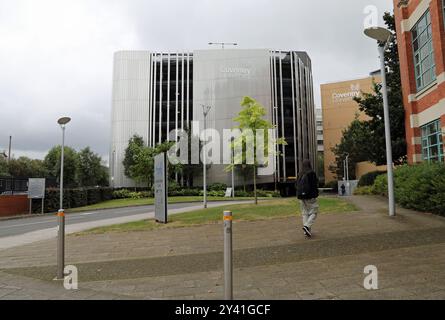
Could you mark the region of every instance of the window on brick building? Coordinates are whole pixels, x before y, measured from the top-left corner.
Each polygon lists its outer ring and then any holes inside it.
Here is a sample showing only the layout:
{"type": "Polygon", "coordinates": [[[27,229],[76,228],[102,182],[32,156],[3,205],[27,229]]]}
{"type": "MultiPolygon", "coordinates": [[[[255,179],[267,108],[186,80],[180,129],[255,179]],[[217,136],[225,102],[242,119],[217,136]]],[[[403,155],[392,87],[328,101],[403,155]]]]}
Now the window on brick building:
{"type": "Polygon", "coordinates": [[[436,69],[434,55],[434,51],[432,39],[432,32],[430,11],[428,9],[426,12],[413,28],[411,32],[413,41],[414,59],[415,73],[417,89],[419,91],[423,89],[430,84],[436,79],[436,69]]]}
{"type": "Polygon", "coordinates": [[[422,140],[423,160],[431,162],[444,162],[444,149],[440,121],[438,120],[421,127],[422,135],[422,140]]]}

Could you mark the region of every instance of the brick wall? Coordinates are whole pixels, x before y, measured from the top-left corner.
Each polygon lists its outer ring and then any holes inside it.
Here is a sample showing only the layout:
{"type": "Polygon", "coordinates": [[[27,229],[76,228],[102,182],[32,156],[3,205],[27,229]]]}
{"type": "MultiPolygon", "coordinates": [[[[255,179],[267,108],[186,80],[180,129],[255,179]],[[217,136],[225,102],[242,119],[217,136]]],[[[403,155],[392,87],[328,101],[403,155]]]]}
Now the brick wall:
{"type": "MultiPolygon", "coordinates": [[[[406,113],[406,123],[405,121],[407,146],[408,162],[412,164],[421,161],[422,148],[421,147],[421,131],[417,122],[417,115],[428,110],[432,107],[437,107],[439,103],[444,101],[445,97],[445,55],[445,29],[443,12],[442,7],[442,0],[410,0],[407,5],[398,7],[400,0],[394,0],[398,46],[400,59],[401,77],[403,96],[403,101],[406,113]],[[410,30],[403,30],[402,25],[409,20],[414,23],[412,16],[417,9],[421,10],[420,5],[427,3],[431,14],[432,30],[432,34],[437,82],[428,90],[423,94],[419,94],[416,87],[413,57],[412,36],[410,30]]],[[[445,109],[440,115],[428,115],[428,121],[433,121],[440,117],[442,127],[445,127],[445,109]]]]}
{"type": "Polygon", "coordinates": [[[29,212],[29,201],[26,195],[18,195],[16,196],[0,196],[0,217],[12,216],[16,215],[25,214],[29,212]]]}

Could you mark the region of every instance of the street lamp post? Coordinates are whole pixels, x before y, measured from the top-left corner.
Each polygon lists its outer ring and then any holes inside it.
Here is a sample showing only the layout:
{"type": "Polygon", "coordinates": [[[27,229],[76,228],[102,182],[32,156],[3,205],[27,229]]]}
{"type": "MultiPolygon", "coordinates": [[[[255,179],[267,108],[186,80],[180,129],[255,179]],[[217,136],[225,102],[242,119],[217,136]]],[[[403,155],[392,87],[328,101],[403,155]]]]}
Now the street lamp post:
{"type": "Polygon", "coordinates": [[[350,196],[351,194],[350,186],[349,169],[349,153],[347,153],[346,156],[345,161],[346,179],[347,192],[348,194],[346,195],[350,196]]]}
{"type": "Polygon", "coordinates": [[[390,121],[389,108],[387,84],[386,79],[385,52],[393,36],[392,32],[382,27],[372,27],[365,30],[365,35],[379,42],[378,48],[380,57],[381,67],[382,87],[382,91],[384,110],[385,133],[386,145],[387,165],[388,187],[389,209],[389,215],[393,218],[396,214],[395,206],[394,187],[393,166],[392,151],[391,140],[390,121]]]}
{"type": "MultiPolygon", "coordinates": [[[[206,166],[207,150],[204,145],[203,150],[203,160],[202,158],[203,164],[203,194],[204,200],[203,198],[204,204],[204,208],[207,208],[207,179],[206,166]]],[[[204,143],[208,142],[207,141],[206,133],[207,127],[207,117],[212,107],[208,106],[202,105],[203,110],[204,122],[204,143]]]]}
{"type": "Polygon", "coordinates": [[[231,161],[232,167],[231,174],[232,192],[232,198],[235,198],[235,177],[234,170],[235,162],[234,155],[235,157],[234,146],[234,139],[232,136],[231,142],[232,140],[231,151],[231,161]]]}
{"type": "Polygon", "coordinates": [[[65,213],[63,207],[63,188],[64,176],[63,178],[64,170],[64,153],[65,131],[65,126],[72,120],[68,117],[63,117],[58,120],[58,124],[61,126],[62,132],[61,162],[60,167],[60,196],[59,200],[60,204],[58,214],[58,222],[59,226],[58,235],[57,265],[57,279],[60,280],[64,279],[65,253],[65,213]]]}

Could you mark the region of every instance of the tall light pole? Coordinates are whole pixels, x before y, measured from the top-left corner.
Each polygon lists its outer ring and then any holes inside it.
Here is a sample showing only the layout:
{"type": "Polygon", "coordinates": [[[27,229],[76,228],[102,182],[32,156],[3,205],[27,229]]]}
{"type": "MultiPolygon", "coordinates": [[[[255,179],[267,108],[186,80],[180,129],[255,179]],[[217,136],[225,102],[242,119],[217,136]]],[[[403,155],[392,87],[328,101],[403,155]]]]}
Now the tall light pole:
{"type": "Polygon", "coordinates": [[[234,169],[235,164],[235,160],[234,158],[235,154],[234,149],[234,140],[235,140],[232,136],[231,143],[232,141],[231,150],[231,161],[232,167],[231,174],[232,192],[232,198],[235,198],[235,176],[234,172],[235,168],[234,169]]]}
{"type": "Polygon", "coordinates": [[[64,155],[65,133],[65,129],[66,125],[72,120],[68,117],[63,117],[58,120],[58,124],[59,124],[62,130],[62,138],[60,170],[60,198],[59,200],[60,204],[58,214],[58,222],[59,226],[58,235],[57,265],[57,277],[56,279],[60,280],[64,279],[65,255],[65,213],[63,207],[63,190],[64,176],[63,178],[64,170],[64,155]]]}
{"type": "MultiPolygon", "coordinates": [[[[203,148],[203,192],[204,200],[203,198],[204,204],[204,208],[207,208],[207,183],[206,168],[207,150],[205,146],[203,148]]],[[[204,143],[208,142],[207,141],[206,133],[207,127],[207,116],[211,109],[211,106],[208,106],[202,105],[204,121],[204,143]]]]}
{"type": "Polygon", "coordinates": [[[385,52],[393,36],[392,32],[382,27],[371,27],[364,30],[366,36],[378,41],[378,48],[380,57],[381,67],[382,87],[382,91],[384,110],[385,133],[386,145],[387,164],[388,186],[389,208],[389,214],[392,218],[396,215],[395,204],[394,187],[393,166],[392,151],[391,140],[390,121],[389,108],[387,84],[386,79],[385,52]]]}
{"type": "Polygon", "coordinates": [[[347,195],[350,196],[351,194],[350,186],[349,171],[349,153],[346,153],[345,159],[345,163],[346,179],[347,195]]]}
{"type": "Polygon", "coordinates": [[[226,45],[238,46],[237,45],[239,44],[235,43],[221,42],[210,42],[207,44],[212,45],[221,45],[222,49],[224,49],[226,45]]]}
{"type": "Polygon", "coordinates": [[[11,152],[12,140],[12,136],[10,136],[9,139],[9,144],[8,159],[8,164],[11,160],[11,152]]]}

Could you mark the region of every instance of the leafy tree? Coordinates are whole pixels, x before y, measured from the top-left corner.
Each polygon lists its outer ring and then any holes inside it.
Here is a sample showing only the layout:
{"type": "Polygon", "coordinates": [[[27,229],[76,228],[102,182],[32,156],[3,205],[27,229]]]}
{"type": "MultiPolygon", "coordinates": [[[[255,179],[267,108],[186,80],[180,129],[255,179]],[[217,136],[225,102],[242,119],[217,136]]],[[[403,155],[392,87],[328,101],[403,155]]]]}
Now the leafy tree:
{"type": "Polygon", "coordinates": [[[132,166],[136,164],[135,155],[139,154],[140,150],[144,147],[144,143],[143,138],[137,135],[135,135],[129,140],[127,149],[125,151],[125,156],[123,161],[124,171],[125,175],[130,178],[131,178],[132,174],[131,175],[130,169],[132,166]]]}
{"type": "MultiPolygon", "coordinates": [[[[77,152],[72,148],[65,146],[64,151],[64,187],[77,187],[77,179],[78,157],[77,152]]],[[[56,146],[51,149],[46,156],[44,160],[44,164],[45,168],[50,176],[55,178],[60,182],[60,168],[61,150],[61,146],[56,146]]]]}
{"type": "MultiPolygon", "coordinates": [[[[355,171],[355,166],[357,162],[368,161],[378,165],[382,165],[386,164],[386,152],[383,98],[381,91],[382,85],[374,82],[373,93],[363,93],[361,97],[353,98],[359,105],[359,110],[368,116],[369,120],[359,121],[357,118],[343,133],[343,137],[340,143],[332,149],[336,157],[336,163],[329,167],[331,172],[336,173],[337,177],[343,176],[343,160],[346,153],[350,154],[350,173],[353,178],[355,171]]],[[[405,130],[405,113],[403,105],[403,101],[401,85],[399,60],[397,42],[397,38],[394,37],[385,53],[385,58],[388,93],[393,160],[396,165],[406,162],[406,156],[407,152],[405,130]]],[[[395,32],[396,29],[394,16],[389,13],[384,13],[384,19],[385,23],[389,29],[395,32]]]]}
{"type": "Polygon", "coordinates": [[[98,186],[107,187],[109,186],[109,167],[102,165],[101,164],[101,169],[97,178],[97,184],[98,186]]]}
{"type": "Polygon", "coordinates": [[[77,176],[79,186],[85,187],[92,186],[104,186],[108,185],[108,177],[107,168],[102,165],[100,156],[91,151],[90,147],[86,147],[78,153],[78,157],[77,176]]]}
{"type": "Polygon", "coordinates": [[[127,150],[131,149],[132,150],[128,153],[132,155],[132,157],[128,163],[130,162],[132,163],[128,168],[128,177],[140,183],[146,183],[150,187],[152,187],[154,178],[154,160],[155,156],[161,153],[166,152],[174,145],[174,142],[170,142],[168,141],[158,145],[154,148],[139,146],[139,141],[130,140],[127,150]]]}
{"type": "Polygon", "coordinates": [[[0,176],[9,176],[9,174],[7,161],[0,153],[0,176]]]}
{"type": "Polygon", "coordinates": [[[35,159],[31,159],[27,157],[21,157],[17,159],[11,159],[7,165],[9,174],[14,177],[44,178],[46,174],[46,171],[44,166],[43,161],[35,159]]]}
{"type": "MultiPolygon", "coordinates": [[[[236,128],[242,131],[249,130],[253,133],[253,138],[248,135],[243,135],[233,141],[232,146],[235,150],[240,147],[244,151],[240,154],[235,154],[235,163],[242,163],[253,168],[253,180],[255,200],[255,204],[258,204],[257,189],[256,181],[258,166],[260,165],[257,158],[257,143],[256,136],[258,130],[264,130],[265,137],[264,142],[265,154],[267,155],[273,150],[268,150],[268,129],[275,128],[269,121],[265,120],[266,110],[261,104],[251,97],[245,97],[241,103],[242,109],[234,120],[240,124],[236,128]],[[247,152],[247,145],[253,146],[253,165],[246,164],[247,152]]],[[[282,138],[276,143],[281,144],[286,144],[285,140],[282,138]]],[[[231,165],[227,167],[230,171],[233,166],[231,165]]]]}
{"type": "Polygon", "coordinates": [[[343,177],[344,171],[344,166],[343,161],[348,153],[349,155],[349,168],[350,178],[355,178],[355,169],[356,163],[369,160],[368,157],[370,152],[368,142],[371,134],[367,130],[366,125],[358,119],[358,115],[356,115],[356,119],[351,123],[347,129],[343,131],[343,135],[339,144],[335,146],[332,150],[336,157],[335,165],[331,165],[329,168],[331,172],[335,174],[338,178],[343,177]]]}

